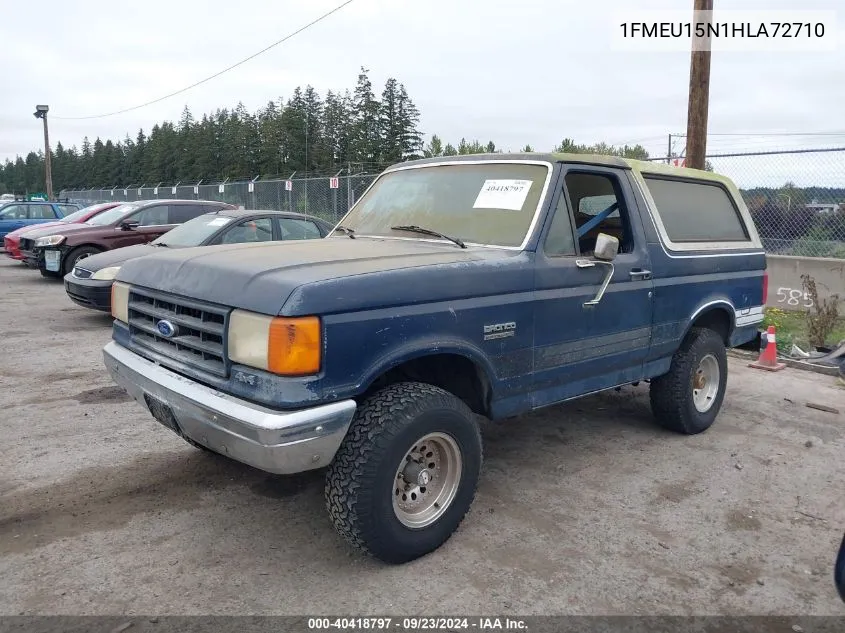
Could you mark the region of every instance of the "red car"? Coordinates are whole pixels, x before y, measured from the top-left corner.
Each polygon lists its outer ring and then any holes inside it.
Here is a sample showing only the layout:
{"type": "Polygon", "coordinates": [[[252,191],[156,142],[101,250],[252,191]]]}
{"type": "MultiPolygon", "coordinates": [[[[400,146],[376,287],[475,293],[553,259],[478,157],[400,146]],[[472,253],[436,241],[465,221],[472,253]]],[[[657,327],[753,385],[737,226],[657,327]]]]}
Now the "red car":
{"type": "Polygon", "coordinates": [[[20,238],[25,233],[51,227],[57,227],[66,224],[76,224],[83,223],[95,216],[107,210],[124,203],[118,202],[108,202],[93,205],[86,207],[68,215],[57,221],[26,226],[7,234],[4,238],[4,247],[7,255],[13,259],[19,260],[23,260],[23,256],[20,252],[20,238]]]}

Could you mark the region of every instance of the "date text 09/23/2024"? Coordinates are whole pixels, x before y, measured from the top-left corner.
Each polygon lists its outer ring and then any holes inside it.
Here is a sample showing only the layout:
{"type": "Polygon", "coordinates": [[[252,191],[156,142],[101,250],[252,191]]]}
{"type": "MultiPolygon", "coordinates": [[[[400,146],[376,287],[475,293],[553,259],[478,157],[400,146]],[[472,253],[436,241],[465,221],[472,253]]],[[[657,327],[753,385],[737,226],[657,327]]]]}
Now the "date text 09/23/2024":
{"type": "Polygon", "coordinates": [[[309,618],[307,625],[309,630],[344,630],[348,631],[379,630],[420,631],[428,630],[435,631],[478,630],[514,630],[527,631],[526,621],[517,618],[481,617],[432,617],[418,616],[416,617],[355,617],[339,618],[325,617],[309,618]]]}

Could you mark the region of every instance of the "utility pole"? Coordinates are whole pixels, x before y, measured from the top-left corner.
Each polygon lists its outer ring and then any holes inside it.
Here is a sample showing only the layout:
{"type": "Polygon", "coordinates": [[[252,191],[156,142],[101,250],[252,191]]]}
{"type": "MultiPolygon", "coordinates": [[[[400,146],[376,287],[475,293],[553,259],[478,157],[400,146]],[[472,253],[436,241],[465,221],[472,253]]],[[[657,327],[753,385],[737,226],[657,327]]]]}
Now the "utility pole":
{"type": "Polygon", "coordinates": [[[712,20],[713,0],[694,0],[694,24],[703,24],[705,28],[705,37],[693,36],[691,57],[686,145],[686,167],[704,170],[705,166],[709,97],[709,87],[711,58],[709,26],[712,20]]]}
{"type": "Polygon", "coordinates": [[[37,118],[42,119],[44,132],[45,158],[45,170],[46,194],[48,200],[53,200],[52,178],[51,167],[51,156],[49,142],[47,115],[49,108],[47,105],[36,105],[36,112],[32,114],[37,118]]]}
{"type": "Polygon", "coordinates": [[[672,146],[672,135],[671,132],[668,136],[668,144],[667,149],[666,160],[667,164],[671,164],[672,146]]]}

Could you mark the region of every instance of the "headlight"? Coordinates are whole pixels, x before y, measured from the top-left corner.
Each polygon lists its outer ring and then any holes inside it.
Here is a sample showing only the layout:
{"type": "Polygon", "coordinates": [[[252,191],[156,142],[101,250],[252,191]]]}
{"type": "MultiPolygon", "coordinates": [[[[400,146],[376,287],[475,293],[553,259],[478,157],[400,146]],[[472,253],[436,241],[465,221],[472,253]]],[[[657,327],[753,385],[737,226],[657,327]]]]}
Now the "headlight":
{"type": "Polygon", "coordinates": [[[54,246],[59,245],[65,241],[66,237],[62,235],[54,235],[50,236],[43,237],[35,239],[34,247],[54,246]]]}
{"type": "Polygon", "coordinates": [[[321,362],[321,325],[318,317],[300,317],[292,318],[267,316],[235,309],[230,316],[228,334],[228,353],[230,360],[281,375],[293,376],[314,374],[319,371],[321,362]]]}
{"type": "Polygon", "coordinates": [[[99,280],[113,280],[120,269],[120,266],[114,266],[112,267],[107,267],[99,270],[93,273],[90,279],[99,280]]]}
{"type": "Polygon", "coordinates": [[[111,312],[114,319],[127,323],[128,321],[128,308],[129,286],[119,282],[113,282],[111,290],[111,312]]]}

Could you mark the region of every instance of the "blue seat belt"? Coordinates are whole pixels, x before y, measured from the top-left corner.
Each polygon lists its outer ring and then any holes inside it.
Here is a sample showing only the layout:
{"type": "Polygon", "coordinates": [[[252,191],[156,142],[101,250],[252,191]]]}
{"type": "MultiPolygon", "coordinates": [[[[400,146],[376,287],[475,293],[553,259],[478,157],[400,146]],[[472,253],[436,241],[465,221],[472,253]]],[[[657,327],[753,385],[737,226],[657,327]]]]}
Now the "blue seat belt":
{"type": "Polygon", "coordinates": [[[618,202],[614,202],[614,203],[602,211],[593,218],[577,229],[577,237],[580,238],[598,225],[610,216],[618,207],[618,202]]]}

